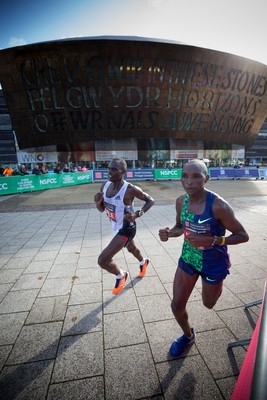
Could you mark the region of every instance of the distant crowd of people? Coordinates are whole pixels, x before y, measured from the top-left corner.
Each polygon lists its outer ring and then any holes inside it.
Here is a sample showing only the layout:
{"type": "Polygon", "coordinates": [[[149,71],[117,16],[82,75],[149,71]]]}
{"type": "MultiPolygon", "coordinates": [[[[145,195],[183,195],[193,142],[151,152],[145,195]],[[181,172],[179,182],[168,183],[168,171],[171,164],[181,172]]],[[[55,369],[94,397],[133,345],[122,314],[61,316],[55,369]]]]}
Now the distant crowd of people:
{"type": "MultiPolygon", "coordinates": [[[[3,176],[8,177],[6,176],[27,175],[31,174],[36,175],[40,175],[54,172],[55,174],[78,172],[88,172],[88,165],[84,162],[77,166],[75,163],[63,163],[59,162],[54,164],[54,166],[50,166],[48,171],[46,164],[35,164],[32,170],[25,168],[27,167],[23,164],[20,165],[19,168],[11,168],[8,164],[4,167],[0,164],[0,177],[3,176]]],[[[108,169],[108,162],[101,162],[96,165],[96,169],[108,169]]],[[[175,166],[170,163],[163,167],[170,170],[174,168],[179,168],[183,166],[178,165],[175,166]]],[[[231,167],[236,168],[234,169],[240,168],[247,165],[241,163],[237,163],[231,167]]],[[[137,160],[135,168],[141,168],[139,167],[146,168],[150,166],[145,164],[141,166],[137,160]]],[[[132,165],[127,165],[127,168],[132,168],[132,165]]],[[[257,165],[256,167],[258,168],[261,166],[257,165]]],[[[211,165],[207,166],[211,168],[211,165]]],[[[220,167],[223,168],[222,164],[220,167]]]]}
{"type": "Polygon", "coordinates": [[[56,165],[54,169],[54,173],[59,173],[66,172],[64,173],[73,172],[87,172],[88,170],[88,168],[84,165],[79,165],[77,168],[76,165],[72,164],[70,166],[67,164],[63,164],[63,167],[60,163],[56,165]]]}
{"type": "MultiPolygon", "coordinates": [[[[32,170],[28,170],[24,164],[23,164],[18,168],[12,168],[8,165],[4,167],[0,164],[0,176],[4,177],[13,176],[22,176],[31,174],[35,175],[39,175],[46,174],[49,172],[45,164],[39,165],[40,164],[35,164],[32,170]]],[[[87,172],[88,168],[84,165],[79,165],[77,168],[76,165],[72,164],[70,166],[67,164],[57,163],[54,167],[54,168],[53,172],[58,174],[62,173],[75,172],[87,172]]]]}

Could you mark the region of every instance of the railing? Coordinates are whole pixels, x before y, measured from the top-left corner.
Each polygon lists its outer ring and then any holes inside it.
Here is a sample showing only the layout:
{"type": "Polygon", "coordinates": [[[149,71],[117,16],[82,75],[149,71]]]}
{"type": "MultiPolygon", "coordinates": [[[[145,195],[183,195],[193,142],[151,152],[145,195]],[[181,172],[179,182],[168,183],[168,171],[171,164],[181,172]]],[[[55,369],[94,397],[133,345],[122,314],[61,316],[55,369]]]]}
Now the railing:
{"type": "Polygon", "coordinates": [[[248,344],[244,342],[250,342],[242,367],[232,395],[231,400],[267,400],[267,290],[266,292],[267,278],[265,281],[264,291],[262,301],[258,301],[251,303],[251,306],[262,303],[259,317],[251,339],[229,343],[227,347],[233,347],[248,344]]]}
{"type": "Polygon", "coordinates": [[[257,349],[252,382],[252,386],[250,400],[267,400],[267,302],[266,281],[261,311],[261,317],[257,349]]]}

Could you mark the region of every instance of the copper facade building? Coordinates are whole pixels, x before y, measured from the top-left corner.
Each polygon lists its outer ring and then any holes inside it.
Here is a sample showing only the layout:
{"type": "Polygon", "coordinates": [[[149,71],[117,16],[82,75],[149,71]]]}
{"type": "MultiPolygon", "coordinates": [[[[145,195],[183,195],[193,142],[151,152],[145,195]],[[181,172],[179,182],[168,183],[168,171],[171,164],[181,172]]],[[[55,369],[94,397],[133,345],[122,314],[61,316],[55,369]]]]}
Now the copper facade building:
{"type": "Polygon", "coordinates": [[[220,143],[229,148],[232,144],[249,146],[253,144],[265,119],[267,110],[267,66],[258,62],[230,54],[176,43],[137,38],[100,37],[55,41],[12,48],[0,51],[0,80],[20,149],[54,145],[60,149],[75,155],[80,152],[103,152],[107,149],[134,150],[133,160],[143,158],[147,151],[169,151],[168,157],[158,154],[158,158],[169,157],[172,149],[179,159],[179,149],[185,147],[190,159],[192,146],[197,151],[202,146],[203,151],[220,143]]]}

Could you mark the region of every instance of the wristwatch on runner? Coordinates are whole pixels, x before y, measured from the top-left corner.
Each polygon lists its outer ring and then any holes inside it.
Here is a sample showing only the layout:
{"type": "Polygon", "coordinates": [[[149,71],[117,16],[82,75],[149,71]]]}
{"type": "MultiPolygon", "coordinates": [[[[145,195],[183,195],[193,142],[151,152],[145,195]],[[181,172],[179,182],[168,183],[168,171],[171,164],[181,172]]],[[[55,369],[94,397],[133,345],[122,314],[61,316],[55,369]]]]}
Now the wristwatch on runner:
{"type": "Polygon", "coordinates": [[[145,212],[141,209],[142,210],[137,210],[136,212],[138,217],[141,217],[144,213],[145,212]]]}

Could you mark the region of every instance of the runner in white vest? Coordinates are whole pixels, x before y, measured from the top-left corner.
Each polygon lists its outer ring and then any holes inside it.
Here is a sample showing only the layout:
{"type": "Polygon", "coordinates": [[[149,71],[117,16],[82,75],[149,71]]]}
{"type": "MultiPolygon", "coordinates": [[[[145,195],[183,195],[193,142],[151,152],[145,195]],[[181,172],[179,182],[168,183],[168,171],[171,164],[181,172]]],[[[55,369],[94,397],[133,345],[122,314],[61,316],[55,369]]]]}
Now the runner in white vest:
{"type": "Polygon", "coordinates": [[[98,263],[100,267],[117,276],[116,277],[115,287],[113,289],[113,294],[118,294],[124,289],[128,276],[128,272],[120,269],[113,259],[116,254],[125,247],[131,253],[136,257],[139,262],[140,271],[138,276],[142,278],[145,274],[149,263],[149,259],[142,256],[140,251],[136,246],[134,240],[136,232],[136,224],[135,220],[139,218],[153,206],[154,202],[153,198],[138,187],[126,182],[123,178],[127,168],[126,161],[120,158],[116,158],[110,161],[108,168],[108,175],[109,181],[101,185],[100,191],[93,197],[97,208],[101,212],[106,212],[111,222],[114,236],[108,246],[103,250],[98,259],[98,263]],[[137,198],[145,203],[141,209],[134,212],[134,198],[137,198]]]}

